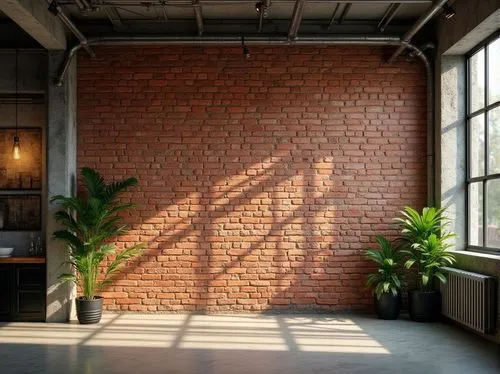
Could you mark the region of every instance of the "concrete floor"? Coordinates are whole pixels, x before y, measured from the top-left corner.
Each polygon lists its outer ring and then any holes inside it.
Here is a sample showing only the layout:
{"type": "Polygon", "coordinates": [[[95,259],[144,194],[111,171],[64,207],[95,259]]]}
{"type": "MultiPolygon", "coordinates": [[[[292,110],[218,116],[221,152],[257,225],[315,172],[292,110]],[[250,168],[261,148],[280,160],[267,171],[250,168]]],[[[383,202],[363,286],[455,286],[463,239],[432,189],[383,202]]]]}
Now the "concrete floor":
{"type": "Polygon", "coordinates": [[[500,356],[498,346],[452,326],[440,324],[419,324],[405,320],[383,321],[371,317],[330,315],[174,315],[106,314],[99,325],[0,323],[0,374],[21,373],[66,373],[100,374],[117,373],[202,373],[206,374],[251,373],[265,374],[270,373],[296,374],[301,373],[405,373],[422,373],[429,374],[462,373],[475,374],[500,372],[500,356]]]}

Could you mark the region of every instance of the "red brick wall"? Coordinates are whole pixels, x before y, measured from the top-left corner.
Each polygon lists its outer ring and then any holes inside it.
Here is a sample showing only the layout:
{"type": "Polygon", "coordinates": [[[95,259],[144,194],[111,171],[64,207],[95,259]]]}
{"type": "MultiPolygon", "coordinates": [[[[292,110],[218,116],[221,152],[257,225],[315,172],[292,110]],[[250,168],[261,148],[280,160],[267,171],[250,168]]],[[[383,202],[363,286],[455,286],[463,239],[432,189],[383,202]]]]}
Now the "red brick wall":
{"type": "Polygon", "coordinates": [[[381,64],[384,49],[364,47],[301,47],[251,48],[251,60],[245,60],[239,48],[165,47],[98,48],[94,61],[81,53],[78,70],[78,165],[98,168],[108,179],[137,176],[141,186],[126,196],[141,205],[127,220],[133,225],[131,234],[118,239],[121,245],[144,240],[149,250],[120,274],[106,293],[108,310],[153,311],[173,310],[254,311],[283,308],[294,309],[354,310],[368,308],[372,299],[364,287],[367,268],[361,250],[370,244],[377,233],[394,234],[392,219],[406,203],[420,208],[425,202],[425,160],[426,140],[425,75],[418,62],[401,62],[391,66],[381,64]]]}

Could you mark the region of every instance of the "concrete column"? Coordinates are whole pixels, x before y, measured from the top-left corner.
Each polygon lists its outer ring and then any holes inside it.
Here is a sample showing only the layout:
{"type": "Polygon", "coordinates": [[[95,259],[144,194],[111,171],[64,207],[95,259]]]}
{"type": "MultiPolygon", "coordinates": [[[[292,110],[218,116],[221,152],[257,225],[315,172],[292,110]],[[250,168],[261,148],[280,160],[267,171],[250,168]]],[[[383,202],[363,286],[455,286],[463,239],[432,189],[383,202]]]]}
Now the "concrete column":
{"type": "Polygon", "coordinates": [[[465,57],[461,55],[455,56],[445,55],[441,59],[440,83],[438,87],[440,91],[440,117],[439,121],[440,125],[440,186],[441,206],[447,207],[447,214],[452,221],[451,230],[457,234],[454,245],[458,251],[466,248],[467,229],[466,204],[466,157],[467,153],[466,142],[466,117],[465,94],[466,70],[465,57]]]}
{"type": "MultiPolygon", "coordinates": [[[[48,117],[47,140],[47,186],[48,198],[58,194],[69,196],[75,195],[76,190],[76,104],[76,59],[74,59],[68,70],[67,78],[61,87],[57,87],[52,84],[52,80],[59,68],[64,58],[64,52],[49,51],[48,58],[49,83],[48,90],[48,117]]],[[[67,258],[67,248],[62,244],[52,240],[52,233],[59,228],[53,217],[59,207],[53,204],[47,203],[47,322],[61,322],[69,320],[74,315],[73,300],[75,293],[75,286],[68,284],[61,285],[58,281],[58,275],[69,270],[66,266],[60,266],[67,258]]]]}

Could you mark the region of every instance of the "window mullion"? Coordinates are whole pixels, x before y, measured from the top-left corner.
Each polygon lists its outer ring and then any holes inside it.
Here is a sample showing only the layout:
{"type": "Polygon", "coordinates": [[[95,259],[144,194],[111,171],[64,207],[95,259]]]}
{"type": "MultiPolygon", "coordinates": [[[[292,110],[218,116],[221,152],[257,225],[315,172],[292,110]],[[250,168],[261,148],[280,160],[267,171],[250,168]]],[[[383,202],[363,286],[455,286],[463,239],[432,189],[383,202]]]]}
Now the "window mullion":
{"type": "MultiPolygon", "coordinates": [[[[483,205],[482,209],[483,215],[483,247],[487,247],[488,243],[488,238],[487,199],[488,201],[487,192],[487,180],[482,181],[483,195],[483,205]]],[[[484,115],[484,132],[485,136],[484,163],[485,163],[484,167],[485,177],[489,176],[489,142],[488,119],[488,113],[485,109],[484,115]]],[[[488,47],[487,44],[484,48],[484,107],[488,106],[488,47]]]]}

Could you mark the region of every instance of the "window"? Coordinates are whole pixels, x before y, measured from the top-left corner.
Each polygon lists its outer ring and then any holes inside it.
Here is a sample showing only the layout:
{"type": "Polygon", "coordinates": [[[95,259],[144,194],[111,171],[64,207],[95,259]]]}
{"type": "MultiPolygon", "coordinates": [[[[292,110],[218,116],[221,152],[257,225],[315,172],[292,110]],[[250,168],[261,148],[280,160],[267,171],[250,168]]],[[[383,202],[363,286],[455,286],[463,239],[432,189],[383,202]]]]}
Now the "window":
{"type": "Polygon", "coordinates": [[[467,169],[468,193],[468,244],[470,249],[481,251],[500,251],[500,33],[497,32],[474,49],[467,57],[467,123],[468,155],[467,169]]]}

